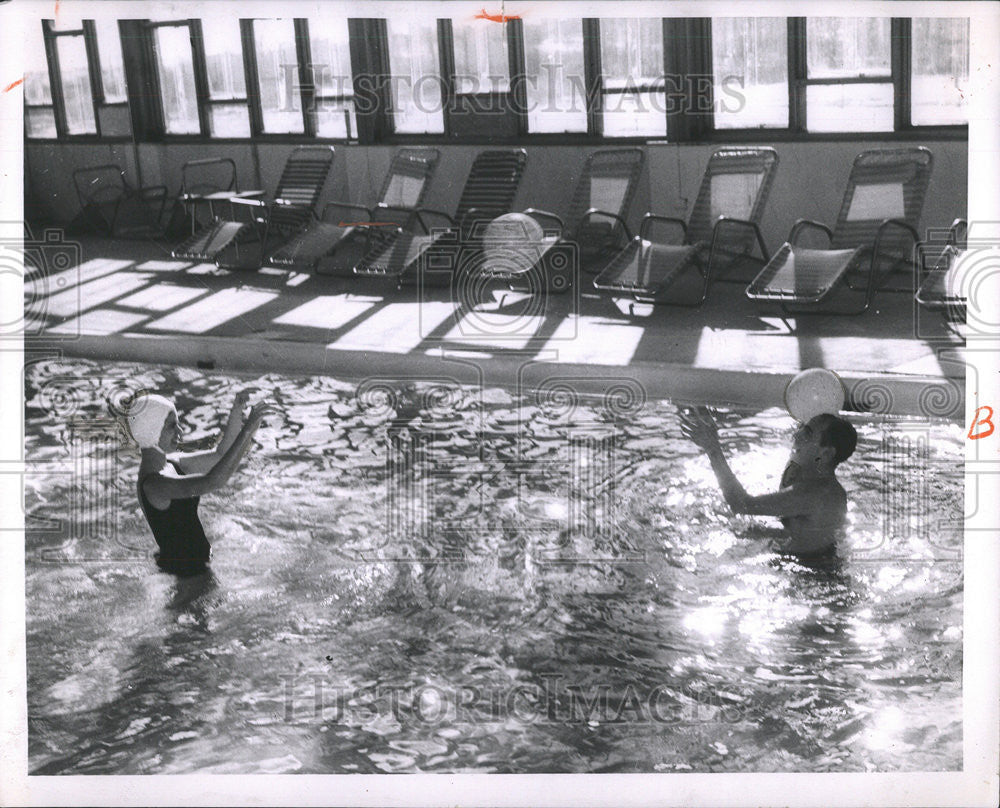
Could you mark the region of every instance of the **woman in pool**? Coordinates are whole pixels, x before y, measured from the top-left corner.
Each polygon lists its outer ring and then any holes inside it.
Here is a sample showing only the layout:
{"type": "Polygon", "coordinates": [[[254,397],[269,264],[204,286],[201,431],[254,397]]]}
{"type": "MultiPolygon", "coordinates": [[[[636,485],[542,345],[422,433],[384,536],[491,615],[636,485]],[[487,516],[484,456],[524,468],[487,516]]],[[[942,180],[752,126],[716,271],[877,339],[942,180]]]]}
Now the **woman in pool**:
{"type": "Polygon", "coordinates": [[[243,391],[237,394],[220,442],[216,449],[184,454],[177,453],[178,427],[176,410],[170,400],[158,395],[145,395],[135,400],[126,416],[130,432],[142,451],[137,484],[139,502],[159,548],[155,558],[160,568],[180,574],[190,574],[203,571],[211,556],[211,549],[197,513],[200,496],[223,488],[237,468],[263,418],[276,411],[273,405],[263,402],[254,405],[244,421],[243,412],[251,392],[243,391]]]}
{"type": "Polygon", "coordinates": [[[750,496],[731,470],[719,442],[717,425],[706,407],[681,410],[681,426],[686,436],[707,453],[726,502],[735,513],[778,516],[784,526],[787,537],[781,544],[780,551],[802,556],[814,556],[834,552],[845,521],[848,496],[835,475],[836,467],[854,453],[858,435],[850,422],[831,414],[818,415],[799,428],[794,435],[790,457],[777,492],[760,496],[750,496]]]}

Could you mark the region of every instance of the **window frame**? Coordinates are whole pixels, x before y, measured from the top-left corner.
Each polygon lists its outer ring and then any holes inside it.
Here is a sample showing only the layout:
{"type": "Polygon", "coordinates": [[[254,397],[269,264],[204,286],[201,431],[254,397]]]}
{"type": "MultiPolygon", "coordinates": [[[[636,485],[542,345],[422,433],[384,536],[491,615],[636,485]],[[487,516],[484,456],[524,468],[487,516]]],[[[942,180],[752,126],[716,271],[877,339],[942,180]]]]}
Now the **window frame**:
{"type": "MultiPolygon", "coordinates": [[[[363,113],[358,106],[359,93],[371,92],[358,86],[358,76],[369,76],[388,85],[391,74],[386,18],[348,18],[348,34],[354,95],[318,96],[308,68],[311,62],[308,17],[293,18],[303,131],[294,133],[264,133],[253,28],[255,18],[238,20],[246,86],[246,99],[210,99],[201,19],[129,20],[142,26],[147,52],[152,57],[154,30],[162,26],[187,26],[191,43],[200,132],[187,134],[166,134],[159,76],[153,59],[137,66],[126,64],[127,101],[106,103],[94,22],[86,19],[77,30],[54,31],[49,20],[42,21],[52,103],[25,105],[29,109],[53,110],[57,136],[28,137],[25,123],[25,141],[112,142],[297,142],[383,144],[555,145],[596,144],[679,144],[805,141],[968,139],[968,124],[913,125],[911,120],[912,18],[890,18],[890,77],[807,78],[806,71],[806,17],[786,17],[789,109],[788,127],[716,128],[713,113],[695,110],[713,102],[713,89],[684,87],[688,102],[678,111],[670,100],[671,85],[647,88],[667,92],[666,135],[604,136],[602,107],[606,95],[625,90],[606,90],[601,72],[600,17],[580,17],[584,38],[583,54],[587,131],[558,133],[529,132],[524,80],[526,73],[523,26],[517,18],[504,23],[506,29],[510,78],[506,101],[516,119],[515,134],[456,134],[450,118],[456,109],[454,39],[450,17],[437,17],[436,26],[444,126],[443,133],[395,133],[392,113],[383,102],[363,113]],[[892,132],[808,132],[805,128],[805,92],[810,85],[892,83],[894,104],[892,132]],[[84,36],[97,133],[68,134],[56,41],[60,36],[84,36]],[[344,138],[317,136],[315,103],[324,101],[354,102],[357,131],[344,138]],[[210,112],[212,105],[241,103],[247,103],[250,135],[211,136],[210,112]],[[101,108],[123,106],[132,109],[132,135],[104,135],[101,130],[101,108]],[[154,91],[148,124],[136,130],[135,105],[141,103],[135,81],[137,74],[148,81],[154,91]],[[366,49],[366,38],[379,43],[381,57],[366,49]]],[[[712,18],[657,17],[663,26],[664,75],[712,75],[712,18]]]]}
{"type": "MultiPolygon", "coordinates": [[[[95,22],[91,17],[82,20],[79,28],[56,30],[52,19],[40,20],[48,70],[51,104],[24,104],[25,109],[52,109],[56,132],[55,137],[34,137],[28,135],[25,123],[25,141],[30,143],[59,141],[78,142],[126,142],[132,139],[132,134],[109,135],[102,132],[101,111],[107,108],[129,108],[127,72],[125,77],[126,89],[126,101],[106,101],[95,22]],[[69,133],[60,61],[58,51],[58,38],[82,37],[86,55],[88,76],[95,127],[95,132],[69,133]]],[[[118,49],[122,47],[119,30],[118,49]]]]}

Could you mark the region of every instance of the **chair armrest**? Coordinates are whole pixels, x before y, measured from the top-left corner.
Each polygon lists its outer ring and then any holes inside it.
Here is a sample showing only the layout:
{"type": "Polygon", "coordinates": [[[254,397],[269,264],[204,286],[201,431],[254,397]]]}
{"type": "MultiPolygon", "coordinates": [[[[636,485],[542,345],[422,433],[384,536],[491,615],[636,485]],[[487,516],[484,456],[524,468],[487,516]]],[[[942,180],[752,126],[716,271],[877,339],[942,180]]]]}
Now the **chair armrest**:
{"type": "Polygon", "coordinates": [[[798,219],[791,229],[787,240],[790,244],[794,245],[801,231],[809,228],[822,230],[827,236],[828,240],[832,242],[833,234],[831,228],[824,224],[813,220],[803,219],[798,219]]]}
{"type": "Polygon", "coordinates": [[[916,229],[906,222],[900,219],[885,219],[879,226],[877,231],[873,249],[873,256],[878,255],[881,242],[886,231],[894,227],[902,229],[911,235],[915,244],[919,243],[920,239],[916,229]]]}
{"type": "MultiPolygon", "coordinates": [[[[541,209],[531,208],[526,208],[523,213],[541,221],[543,219],[556,223],[559,233],[562,234],[565,229],[565,224],[561,217],[553,213],[541,209]]],[[[544,222],[540,222],[542,225],[544,230],[544,222]]]]}
{"type": "Polygon", "coordinates": [[[758,224],[752,221],[739,219],[734,217],[720,216],[713,227],[712,248],[714,250],[722,228],[729,226],[740,228],[744,228],[752,230],[753,234],[760,249],[765,262],[770,261],[770,254],[767,248],[758,224]]]}
{"type": "MultiPolygon", "coordinates": [[[[320,219],[327,222],[327,216],[331,211],[336,209],[359,212],[363,214],[363,218],[367,221],[371,221],[372,217],[372,210],[362,205],[336,201],[325,204],[320,219]]],[[[343,226],[339,220],[336,224],[343,226]]]]}
{"type": "Polygon", "coordinates": [[[445,212],[434,209],[420,207],[414,209],[414,213],[418,213],[424,215],[437,216],[446,220],[450,226],[455,227],[456,223],[453,217],[445,212]]]}
{"type": "Polygon", "coordinates": [[[471,235],[471,231],[470,226],[478,220],[489,222],[496,218],[495,214],[487,213],[483,209],[474,207],[467,210],[458,223],[459,229],[464,239],[466,234],[471,235]]]}
{"type": "Polygon", "coordinates": [[[267,207],[271,204],[267,199],[247,197],[241,195],[229,197],[223,201],[228,201],[229,203],[248,207],[255,207],[259,208],[263,207],[267,207]]]}
{"type": "Polygon", "coordinates": [[[639,234],[640,238],[645,239],[648,232],[648,228],[651,223],[655,221],[670,223],[677,225],[681,228],[683,236],[683,242],[687,241],[687,224],[684,220],[674,217],[663,216],[649,212],[643,218],[641,222],[639,234]]]}
{"type": "Polygon", "coordinates": [[[956,218],[952,223],[949,229],[948,243],[957,247],[965,247],[968,235],[968,221],[962,218],[956,218]],[[958,235],[961,231],[961,236],[958,235]]]}
{"type": "Polygon", "coordinates": [[[632,236],[631,232],[624,218],[618,214],[592,207],[584,213],[580,220],[581,225],[586,220],[594,216],[598,215],[616,220],[623,228],[625,232],[627,240],[631,240],[632,236]]]}

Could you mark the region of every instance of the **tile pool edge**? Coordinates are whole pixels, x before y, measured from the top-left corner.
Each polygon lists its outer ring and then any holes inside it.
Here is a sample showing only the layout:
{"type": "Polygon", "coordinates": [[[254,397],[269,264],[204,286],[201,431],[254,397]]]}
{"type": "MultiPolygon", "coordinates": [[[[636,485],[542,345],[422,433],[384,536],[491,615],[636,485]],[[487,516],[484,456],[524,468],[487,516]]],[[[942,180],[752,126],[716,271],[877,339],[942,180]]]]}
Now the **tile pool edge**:
{"type": "MultiPolygon", "coordinates": [[[[373,378],[450,381],[511,389],[532,389],[556,379],[571,383],[581,394],[604,394],[616,382],[629,381],[639,384],[648,398],[665,398],[740,408],[764,408],[783,405],[784,389],[795,373],[728,370],[662,362],[635,362],[625,367],[538,361],[533,351],[520,355],[489,356],[436,351],[423,354],[334,350],[321,345],[292,341],[237,338],[119,334],[115,335],[83,335],[62,342],[35,338],[25,343],[26,354],[53,349],[68,357],[194,367],[223,371],[298,373],[309,375],[329,375],[350,381],[373,378]]],[[[831,368],[840,374],[848,390],[847,411],[963,420],[965,410],[965,379],[888,373],[861,376],[858,372],[831,368]]]]}

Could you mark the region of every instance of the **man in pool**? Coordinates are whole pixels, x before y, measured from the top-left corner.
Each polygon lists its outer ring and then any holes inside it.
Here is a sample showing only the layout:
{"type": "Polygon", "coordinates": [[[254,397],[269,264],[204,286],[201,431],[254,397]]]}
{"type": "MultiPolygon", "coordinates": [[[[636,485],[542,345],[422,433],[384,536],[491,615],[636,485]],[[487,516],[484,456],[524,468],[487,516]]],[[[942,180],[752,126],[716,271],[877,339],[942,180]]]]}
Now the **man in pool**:
{"type": "Polygon", "coordinates": [[[223,488],[237,468],[263,418],[277,411],[271,404],[261,402],[252,407],[246,420],[242,415],[250,395],[249,391],[241,391],[236,397],[220,442],[216,449],[184,454],[176,452],[179,433],[176,410],[170,400],[158,395],[145,395],[135,400],[126,416],[130,432],[142,451],[137,484],[139,502],[159,548],[155,558],[161,568],[177,574],[195,574],[204,570],[211,556],[211,549],[197,513],[200,496],[223,488]]]}
{"type": "Polygon", "coordinates": [[[856,429],[846,420],[830,414],[817,415],[798,429],[794,435],[790,457],[777,492],[760,496],[750,496],[731,470],[719,442],[717,425],[705,406],[681,410],[681,424],[685,435],[707,453],[726,502],[735,513],[780,517],[788,538],[781,543],[781,551],[803,556],[820,555],[834,551],[846,517],[847,496],[835,473],[837,466],[853,454],[857,441],[856,429]]]}

